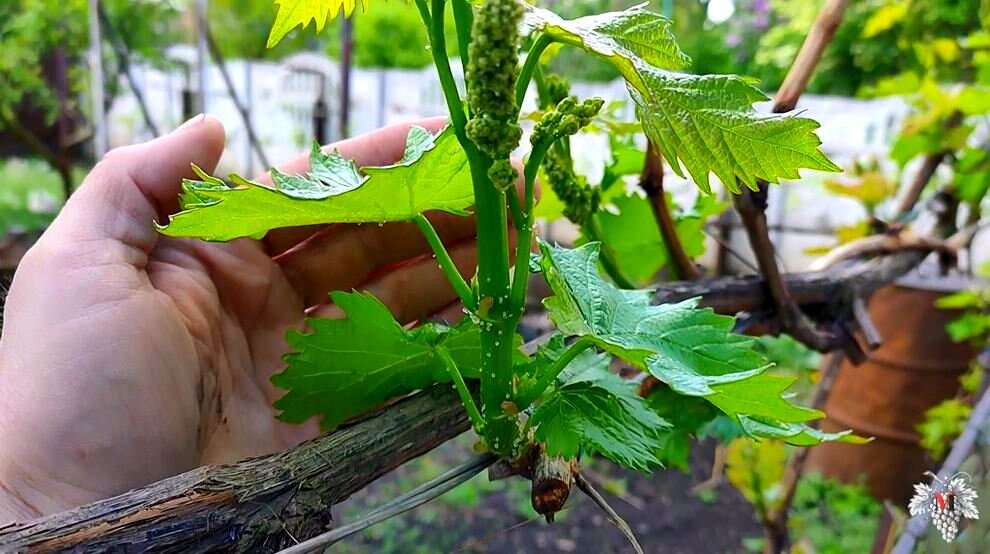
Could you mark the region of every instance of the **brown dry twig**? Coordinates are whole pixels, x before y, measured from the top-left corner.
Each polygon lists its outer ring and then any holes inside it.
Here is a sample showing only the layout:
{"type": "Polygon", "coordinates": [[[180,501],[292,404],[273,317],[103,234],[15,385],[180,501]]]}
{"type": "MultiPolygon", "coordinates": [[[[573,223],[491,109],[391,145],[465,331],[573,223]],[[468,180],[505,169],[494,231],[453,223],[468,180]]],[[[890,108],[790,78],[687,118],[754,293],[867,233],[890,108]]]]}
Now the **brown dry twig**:
{"type": "Polygon", "coordinates": [[[610,521],[615,525],[631,544],[637,554],[645,554],[628,523],[612,508],[604,498],[579,471],[574,475],[575,483],[579,489],[592,499],[607,515],[610,521]]]}
{"type": "MultiPolygon", "coordinates": [[[[766,216],[768,183],[760,180],[756,191],[745,190],[733,200],[742,220],[762,273],[766,279],[781,327],[799,341],[819,352],[825,352],[839,348],[849,351],[857,356],[861,355],[855,342],[850,342],[844,333],[836,333],[817,328],[808,321],[791,297],[776,260],[775,249],[770,239],[766,216]]],[[[829,0],[817,17],[798,55],[776,97],[773,108],[773,113],[785,113],[793,110],[804,91],[824,51],[840,24],[849,0],[829,0]]]]}
{"type": "Polygon", "coordinates": [[[687,254],[677,232],[677,228],[669,207],[664,189],[664,177],[663,160],[653,143],[648,143],[645,163],[640,181],[640,186],[646,194],[653,210],[668,257],[668,267],[676,279],[689,280],[697,279],[702,276],[699,269],[687,254]]]}
{"type": "Polygon", "coordinates": [[[880,255],[887,255],[905,251],[915,251],[925,253],[937,253],[954,257],[971,242],[978,229],[977,225],[970,225],[944,240],[931,237],[917,235],[906,229],[902,229],[895,233],[870,236],[850,242],[834,249],[811,264],[809,271],[825,271],[847,260],[880,255]]]}

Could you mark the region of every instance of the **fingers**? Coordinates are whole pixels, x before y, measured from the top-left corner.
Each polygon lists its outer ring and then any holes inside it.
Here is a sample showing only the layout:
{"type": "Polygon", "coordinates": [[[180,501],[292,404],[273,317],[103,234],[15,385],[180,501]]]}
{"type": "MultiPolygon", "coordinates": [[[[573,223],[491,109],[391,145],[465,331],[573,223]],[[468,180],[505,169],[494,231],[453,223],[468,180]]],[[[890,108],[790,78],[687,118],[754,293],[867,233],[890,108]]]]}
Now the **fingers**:
{"type": "MultiPolygon", "coordinates": [[[[380,227],[374,224],[333,226],[322,229],[275,259],[307,306],[325,303],[329,292],[336,290],[348,290],[358,287],[377,271],[395,264],[431,252],[428,244],[414,224],[396,223],[380,227]]],[[[476,221],[474,217],[460,217],[444,213],[431,213],[428,217],[447,247],[476,236],[476,221]]],[[[524,186],[521,177],[516,187],[522,195],[524,186]]]]}
{"type": "MultiPolygon", "coordinates": [[[[427,318],[448,306],[457,300],[456,293],[433,257],[424,257],[374,279],[359,288],[372,294],[381,301],[401,324],[427,318]]],[[[471,277],[476,266],[476,242],[468,241],[450,249],[450,255],[461,274],[467,279],[471,277]]],[[[336,318],[343,317],[342,311],[334,305],[324,305],[313,309],[309,314],[315,317],[323,317],[336,318]]]]}
{"type": "MultiPolygon", "coordinates": [[[[353,160],[358,167],[383,166],[395,163],[403,157],[407,138],[410,128],[415,124],[435,133],[447,126],[448,119],[444,117],[437,117],[411,123],[405,123],[386,127],[377,131],[322,147],[324,151],[336,151],[345,159],[353,160]]],[[[273,256],[281,254],[314,234],[325,226],[308,226],[270,231],[264,240],[267,251],[273,256]]],[[[309,171],[309,154],[306,153],[278,168],[285,174],[300,174],[309,171]]],[[[266,174],[256,180],[263,184],[272,185],[271,177],[266,174]]]]}
{"type": "MultiPolygon", "coordinates": [[[[463,314],[456,292],[432,255],[425,255],[390,270],[373,275],[370,281],[351,288],[369,292],[382,301],[399,323],[404,324],[436,316],[451,323],[458,321],[463,314]]],[[[466,280],[473,276],[478,262],[476,241],[468,240],[448,249],[455,266],[466,280]]],[[[344,314],[334,305],[323,305],[310,309],[309,314],[315,317],[341,318],[344,314]]],[[[516,234],[509,229],[509,243],[510,253],[514,254],[516,234]]]]}
{"type": "Polygon", "coordinates": [[[194,163],[207,171],[213,171],[221,156],[224,144],[224,130],[219,120],[209,116],[198,116],[170,134],[149,142],[112,150],[89,174],[80,188],[67,204],[53,227],[58,228],[71,227],[71,234],[79,239],[110,238],[119,240],[148,252],[154,247],[158,237],[152,222],[178,210],[178,199],[182,178],[196,178],[190,167],[194,163]]]}
{"type": "MultiPolygon", "coordinates": [[[[317,232],[303,243],[275,259],[292,285],[303,299],[307,307],[327,302],[327,293],[336,290],[349,290],[368,280],[377,270],[430,252],[428,244],[417,227],[406,222],[380,226],[373,224],[329,227],[317,232]]],[[[448,247],[473,238],[475,234],[474,219],[437,214],[430,218],[440,237],[448,247]]]]}

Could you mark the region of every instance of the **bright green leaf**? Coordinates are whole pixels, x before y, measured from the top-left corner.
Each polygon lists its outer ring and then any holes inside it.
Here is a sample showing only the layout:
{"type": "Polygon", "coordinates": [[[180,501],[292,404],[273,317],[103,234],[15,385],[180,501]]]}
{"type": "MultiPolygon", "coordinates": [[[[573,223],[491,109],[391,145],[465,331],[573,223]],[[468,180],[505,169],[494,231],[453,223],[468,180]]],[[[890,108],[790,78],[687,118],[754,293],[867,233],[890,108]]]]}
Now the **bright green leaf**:
{"type": "Polygon", "coordinates": [[[965,87],[959,92],[957,100],[959,109],[963,114],[971,116],[980,115],[984,115],[990,112],[990,87],[986,87],[977,85],[970,85],[965,87]]]}
{"type": "Polygon", "coordinates": [[[621,290],[603,279],[598,272],[599,243],[590,243],[572,251],[541,242],[543,273],[555,295],[544,301],[550,316],[562,333],[590,337],[602,348],[642,369],[650,372],[673,387],[710,393],[707,383],[730,382],[761,373],[768,365],[755,349],[753,339],[732,333],[734,318],[718,315],[709,309],[699,309],[697,299],[674,304],[651,306],[652,290],[621,290]]]}
{"type": "MultiPolygon", "coordinates": [[[[358,0],[273,0],[278,7],[278,11],[270,32],[267,43],[267,48],[273,48],[292,30],[297,27],[306,28],[311,21],[315,22],[316,32],[322,31],[327,21],[335,19],[339,13],[343,11],[344,17],[350,17],[356,8],[358,0]]],[[[361,0],[362,8],[367,10],[371,0],[361,0]]]]}
{"type": "Polygon", "coordinates": [[[639,73],[645,85],[641,90],[630,85],[629,89],[646,133],[676,173],[683,178],[685,169],[703,192],[710,193],[709,173],[714,173],[727,188],[735,192],[740,190],[736,179],[755,191],[758,179],[777,184],[781,179],[798,179],[800,168],[834,172],[841,170],[820,151],[821,141],[814,132],[820,125],[813,120],[787,115],[767,115],[756,113],[751,104],[767,99],[760,91],[739,77],[715,75],[709,76],[679,75],[640,65],[639,73]]]}
{"type": "Polygon", "coordinates": [[[411,220],[418,214],[434,210],[465,216],[474,203],[473,190],[467,159],[450,127],[437,136],[430,149],[414,138],[415,150],[424,152],[418,159],[404,161],[391,166],[362,168],[366,181],[355,188],[344,191],[356,181],[349,165],[337,156],[314,152],[314,172],[307,178],[276,175],[276,184],[284,189],[279,191],[234,175],[230,178],[238,186],[230,188],[215,179],[211,181],[183,181],[182,212],[172,216],[168,225],[160,229],[163,234],[176,237],[190,237],[213,241],[227,241],[244,237],[262,238],[271,229],[330,223],[380,223],[411,220]],[[319,199],[307,198],[323,194],[333,194],[319,199]],[[327,181],[330,176],[339,181],[334,184],[327,181]],[[284,190],[287,186],[292,189],[291,195],[284,190]]]}
{"type": "Polygon", "coordinates": [[[450,354],[464,376],[477,378],[481,363],[480,331],[470,321],[452,329],[431,323],[408,331],[398,324],[385,306],[368,293],[333,292],[330,298],[346,315],[346,319],[315,319],[308,321],[311,332],[290,332],[287,339],[294,352],[286,356],[287,370],[272,377],[274,385],[289,391],[273,405],[281,412],[280,419],[298,424],[315,416],[322,416],[321,427],[331,429],[350,418],[361,414],[390,399],[437,384],[450,381],[444,365],[434,351],[441,344],[450,354]]]}
{"type": "Polygon", "coordinates": [[[548,10],[528,5],[524,26],[527,32],[539,31],[547,34],[557,41],[591,51],[611,62],[624,74],[636,74],[632,64],[638,59],[657,67],[668,69],[684,69],[690,66],[691,59],[680,50],[671,30],[672,24],[670,20],[646,9],[647,4],[642,4],[624,11],[608,13],[571,20],[566,20],[548,10]]]}
{"type": "Polygon", "coordinates": [[[550,455],[574,458],[583,449],[597,453],[629,469],[645,471],[661,463],[658,455],[664,446],[664,436],[669,424],[650,409],[644,400],[637,395],[637,386],[608,371],[608,364],[590,364],[556,389],[534,411],[530,421],[536,428],[536,438],[545,444],[550,455]]]}
{"type": "Polygon", "coordinates": [[[881,78],[877,80],[876,84],[864,86],[859,95],[871,98],[913,94],[918,92],[922,85],[919,75],[913,71],[908,71],[893,76],[881,78]]]}
{"type": "Polygon", "coordinates": [[[867,40],[891,29],[902,21],[908,14],[909,6],[907,2],[901,1],[896,1],[885,5],[875,11],[867,21],[862,32],[862,37],[867,40]]]}
{"type": "Polygon", "coordinates": [[[857,199],[870,209],[889,199],[896,193],[897,183],[887,177],[879,171],[868,171],[861,175],[857,175],[850,179],[842,180],[829,180],[825,182],[826,190],[836,195],[857,199]]]}
{"type": "Polygon", "coordinates": [[[796,380],[795,378],[778,376],[765,373],[748,379],[732,383],[711,385],[715,393],[704,397],[728,415],[759,416],[792,423],[799,423],[821,418],[825,415],[819,411],[796,406],[784,399],[782,395],[796,380]]]}
{"type": "Polygon", "coordinates": [[[733,333],[734,318],[715,314],[711,309],[699,309],[697,299],[674,304],[651,305],[652,291],[619,289],[602,278],[598,272],[599,243],[590,243],[572,251],[541,242],[543,275],[555,295],[543,301],[551,319],[561,333],[589,337],[598,346],[656,377],[678,394],[704,398],[731,417],[741,422],[743,417],[758,418],[767,425],[776,427],[775,434],[793,441],[817,439],[836,440],[845,436],[820,434],[790,425],[821,417],[821,412],[791,405],[782,394],[795,380],[764,374],[770,365],[759,352],[754,339],[733,333]]]}
{"type": "Polygon", "coordinates": [[[955,399],[948,399],[925,412],[925,420],[916,427],[921,435],[920,445],[932,455],[933,459],[943,459],[954,441],[962,434],[972,413],[972,407],[961,400],[955,399]]]}
{"type": "Polygon", "coordinates": [[[625,78],[647,135],[657,146],[675,173],[683,177],[685,169],[703,192],[711,192],[708,174],[713,173],[731,190],[739,192],[737,179],[755,190],[757,178],[776,184],[781,178],[796,179],[800,168],[827,171],[840,171],[819,149],[820,141],[814,132],[819,125],[812,120],[791,116],[758,114],[751,104],[768,99],[747,80],[736,76],[702,76],[675,74],[663,70],[681,68],[686,61],[669,31],[669,22],[639,6],[625,12],[613,13],[567,21],[546,10],[531,7],[527,15],[527,30],[544,32],[555,40],[579,47],[602,57],[614,65],[625,78]]]}
{"type": "Polygon", "coordinates": [[[965,290],[937,299],[935,304],[938,308],[951,310],[954,309],[979,308],[983,307],[988,302],[979,291],[973,289],[965,290]]]}

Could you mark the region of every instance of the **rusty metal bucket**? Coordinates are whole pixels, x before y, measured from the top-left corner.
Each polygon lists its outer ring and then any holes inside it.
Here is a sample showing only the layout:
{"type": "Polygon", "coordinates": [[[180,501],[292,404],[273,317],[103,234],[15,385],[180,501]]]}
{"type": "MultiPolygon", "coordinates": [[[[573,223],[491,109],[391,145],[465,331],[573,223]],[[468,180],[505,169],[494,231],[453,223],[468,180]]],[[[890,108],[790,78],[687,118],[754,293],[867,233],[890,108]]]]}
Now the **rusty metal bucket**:
{"type": "Polygon", "coordinates": [[[831,443],[812,448],[806,468],[846,482],[854,482],[864,477],[873,496],[905,506],[912,493],[912,484],[923,480],[923,473],[934,465],[919,444],[920,436],[915,429],[923,420],[925,412],[942,401],[955,396],[959,388],[959,379],[975,356],[975,351],[967,345],[953,343],[945,331],[946,324],[960,316],[960,312],[935,308],[935,300],[964,287],[960,280],[953,283],[942,282],[937,285],[903,282],[876,292],[869,302],[869,312],[884,340],[883,345],[871,354],[867,362],[857,368],[846,361],[841,366],[825,409],[827,417],[820,428],[832,432],[852,428],[858,435],[876,437],[872,443],[865,445],[831,443]]]}

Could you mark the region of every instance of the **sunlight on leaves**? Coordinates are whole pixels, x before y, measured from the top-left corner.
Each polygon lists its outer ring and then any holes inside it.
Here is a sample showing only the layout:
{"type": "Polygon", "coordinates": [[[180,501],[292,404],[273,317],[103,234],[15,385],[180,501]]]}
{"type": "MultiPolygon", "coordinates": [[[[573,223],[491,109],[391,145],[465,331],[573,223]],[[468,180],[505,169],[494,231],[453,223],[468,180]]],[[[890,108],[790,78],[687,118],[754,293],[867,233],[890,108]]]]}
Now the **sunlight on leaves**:
{"type": "MultiPolygon", "coordinates": [[[[291,31],[297,27],[306,28],[310,22],[315,22],[316,32],[322,31],[328,20],[333,20],[341,13],[346,17],[350,17],[358,4],[358,0],[274,0],[275,5],[278,6],[278,11],[270,32],[267,43],[267,48],[273,48],[291,31]]],[[[372,0],[360,0],[363,9],[367,10],[372,0]]]]}
{"type": "Polygon", "coordinates": [[[410,140],[404,160],[392,166],[362,168],[363,177],[357,174],[352,163],[314,149],[311,164],[314,169],[308,176],[289,176],[273,171],[276,189],[232,175],[233,189],[214,177],[208,179],[200,172],[200,180],[184,180],[181,201],[183,211],[171,217],[169,224],[159,228],[163,234],[176,237],[192,237],[212,241],[227,241],[245,237],[261,238],[271,229],[330,223],[381,223],[412,220],[418,214],[434,210],[465,216],[474,204],[473,189],[467,159],[451,128],[444,130],[428,145],[413,127],[414,137],[410,140]]]}

